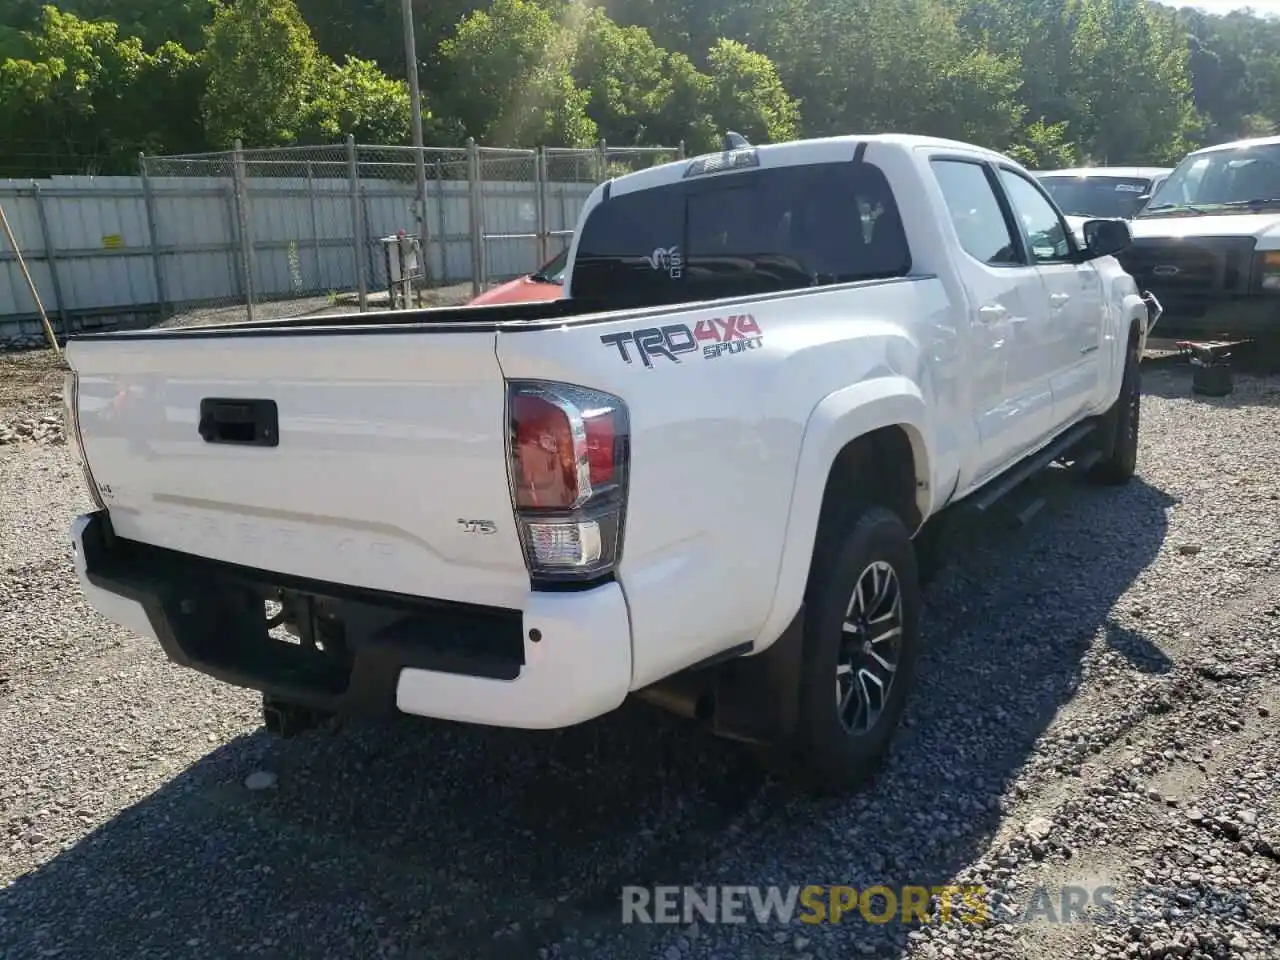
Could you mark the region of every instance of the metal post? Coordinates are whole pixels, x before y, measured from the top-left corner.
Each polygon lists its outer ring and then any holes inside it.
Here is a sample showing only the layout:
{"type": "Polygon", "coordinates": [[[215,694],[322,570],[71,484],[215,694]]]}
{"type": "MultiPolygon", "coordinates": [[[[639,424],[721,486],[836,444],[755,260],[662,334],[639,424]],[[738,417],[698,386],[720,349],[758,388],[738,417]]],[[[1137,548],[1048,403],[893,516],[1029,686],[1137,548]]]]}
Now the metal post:
{"type": "Polygon", "coordinates": [[[483,212],[482,208],[483,196],[478,148],[473,137],[469,138],[467,146],[468,157],[469,211],[471,241],[472,283],[473,296],[478,296],[482,290],[484,262],[483,212]]]}
{"type": "Polygon", "coordinates": [[[366,276],[369,282],[373,282],[377,275],[378,270],[377,265],[379,257],[373,244],[369,243],[369,235],[368,225],[372,219],[370,215],[370,198],[367,192],[361,192],[362,235],[365,239],[366,254],[365,258],[366,268],[366,276]]]}
{"type": "Polygon", "coordinates": [[[597,182],[602,182],[607,179],[608,167],[607,144],[605,139],[601,138],[598,143],[597,151],[598,173],[597,182]]]}
{"type": "Polygon", "coordinates": [[[314,290],[321,290],[324,286],[322,278],[323,272],[322,265],[320,237],[318,227],[318,218],[316,206],[316,190],[313,165],[311,161],[306,161],[305,165],[308,188],[308,200],[313,252],[313,256],[315,263],[315,283],[314,290]]]}
{"type": "Polygon", "coordinates": [[[430,273],[429,260],[429,235],[425,165],[425,153],[423,137],[422,110],[412,8],[412,0],[402,0],[402,12],[405,41],[406,61],[411,100],[413,144],[415,149],[415,171],[416,175],[422,281],[419,285],[418,301],[421,306],[421,289],[429,280],[430,273]]]}
{"type": "Polygon", "coordinates": [[[230,234],[226,250],[230,255],[227,261],[229,279],[239,295],[244,296],[245,289],[244,272],[244,259],[233,254],[239,249],[240,235],[234,184],[227,188],[220,188],[220,194],[225,202],[227,223],[230,234]]]}
{"type": "Polygon", "coordinates": [[[240,237],[240,250],[243,274],[247,316],[249,322],[254,321],[253,247],[247,193],[247,180],[245,172],[242,142],[238,137],[234,142],[233,167],[234,198],[240,237]]]}
{"type": "Polygon", "coordinates": [[[679,141],[678,148],[678,159],[683,160],[686,158],[686,144],[683,139],[679,141]]]}
{"type": "Polygon", "coordinates": [[[144,153],[139,153],[139,167],[148,232],[148,237],[157,299],[161,319],[167,318],[168,299],[159,247],[155,202],[144,153]]]}
{"type": "Polygon", "coordinates": [[[368,310],[368,294],[364,260],[367,241],[365,233],[363,213],[360,197],[359,172],[355,139],[353,135],[348,135],[346,140],[348,169],[350,184],[350,203],[353,238],[354,256],[360,313],[368,310]]]}
{"type": "MultiPolygon", "coordinates": [[[[576,221],[571,224],[569,220],[567,201],[567,184],[561,180],[558,191],[559,221],[561,230],[572,229],[576,225],[576,221]]],[[[575,181],[574,179],[575,193],[577,188],[577,182],[576,177],[578,173],[577,159],[575,157],[574,168],[575,181]]]]}
{"type": "Polygon", "coordinates": [[[546,193],[547,166],[545,147],[538,147],[535,156],[535,184],[536,194],[535,201],[538,263],[534,269],[538,269],[549,260],[549,228],[547,216],[546,193]]]}
{"type": "Polygon", "coordinates": [[[40,184],[33,179],[32,184],[34,200],[44,248],[44,258],[50,274],[52,288],[64,336],[70,333],[67,314],[61,287],[55,249],[43,201],[40,184]]]}
{"type": "MultiPolygon", "coordinates": [[[[438,158],[435,163],[435,177],[437,198],[438,242],[440,254],[440,281],[442,285],[447,285],[449,280],[449,271],[447,258],[448,252],[446,229],[447,222],[446,215],[446,195],[444,185],[443,168],[441,162],[438,158]]],[[[423,257],[429,256],[429,251],[423,250],[423,257]]]]}

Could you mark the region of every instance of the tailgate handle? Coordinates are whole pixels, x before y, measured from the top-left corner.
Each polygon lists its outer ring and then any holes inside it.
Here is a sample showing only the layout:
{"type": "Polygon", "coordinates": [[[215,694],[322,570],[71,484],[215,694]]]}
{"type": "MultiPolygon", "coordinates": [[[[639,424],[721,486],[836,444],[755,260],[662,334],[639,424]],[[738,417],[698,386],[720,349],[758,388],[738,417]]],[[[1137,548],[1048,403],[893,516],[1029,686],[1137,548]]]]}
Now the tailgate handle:
{"type": "Polygon", "coordinates": [[[275,401],[266,399],[228,399],[206,398],[200,401],[199,433],[206,442],[271,447],[279,446],[278,409],[275,401]]]}

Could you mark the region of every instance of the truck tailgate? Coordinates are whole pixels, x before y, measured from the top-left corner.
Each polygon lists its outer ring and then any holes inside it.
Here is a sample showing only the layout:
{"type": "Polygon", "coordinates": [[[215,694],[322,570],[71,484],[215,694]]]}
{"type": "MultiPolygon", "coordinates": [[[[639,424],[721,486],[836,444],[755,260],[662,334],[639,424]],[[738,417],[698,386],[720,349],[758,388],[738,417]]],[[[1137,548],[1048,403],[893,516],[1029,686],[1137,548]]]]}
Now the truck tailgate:
{"type": "Polygon", "coordinates": [[[496,358],[494,332],[416,333],[93,340],[70,342],[66,355],[78,376],[78,414],[85,457],[119,537],[262,570],[424,597],[518,608],[529,586],[513,518],[506,462],[505,384],[496,358]],[[271,403],[237,404],[236,400],[274,401],[279,443],[252,444],[257,419],[259,438],[272,414],[271,403]]]}

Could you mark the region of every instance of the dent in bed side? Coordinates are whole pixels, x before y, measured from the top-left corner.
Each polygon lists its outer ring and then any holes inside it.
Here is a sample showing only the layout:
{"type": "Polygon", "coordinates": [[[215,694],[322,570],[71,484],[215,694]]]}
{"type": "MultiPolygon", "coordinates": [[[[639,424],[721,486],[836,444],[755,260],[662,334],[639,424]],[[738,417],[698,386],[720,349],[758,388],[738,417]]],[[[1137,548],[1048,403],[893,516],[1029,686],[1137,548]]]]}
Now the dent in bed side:
{"type": "Polygon", "coordinates": [[[952,478],[933,476],[937,466],[929,455],[933,445],[927,404],[917,385],[906,376],[877,377],[833,392],[816,405],[806,425],[797,467],[771,609],[754,641],[754,653],[765,650],[780,637],[799,610],[804,597],[828,477],[842,450],[851,442],[885,428],[901,428],[910,442],[916,482],[915,501],[920,520],[926,519],[940,506],[934,501],[939,487],[950,489],[952,478]]]}

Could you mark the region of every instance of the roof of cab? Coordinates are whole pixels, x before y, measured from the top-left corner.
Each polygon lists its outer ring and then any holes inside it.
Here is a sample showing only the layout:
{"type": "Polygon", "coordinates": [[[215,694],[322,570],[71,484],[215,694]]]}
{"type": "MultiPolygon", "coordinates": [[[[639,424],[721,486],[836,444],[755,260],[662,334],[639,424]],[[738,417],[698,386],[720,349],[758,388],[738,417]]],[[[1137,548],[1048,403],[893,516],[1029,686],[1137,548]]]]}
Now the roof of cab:
{"type": "Polygon", "coordinates": [[[1201,148],[1188,154],[1188,156],[1197,156],[1209,153],[1265,146],[1271,146],[1280,145],[1280,136],[1265,137],[1241,140],[1201,148]]]}
{"type": "MultiPolygon", "coordinates": [[[[790,141],[774,144],[751,145],[739,149],[754,152],[762,166],[785,166],[794,164],[826,162],[852,158],[859,144],[884,144],[907,150],[932,147],[961,151],[1007,162],[1017,162],[997,151],[955,140],[908,134],[876,134],[872,135],[847,135],[790,141]]],[[[662,185],[680,180],[691,163],[703,157],[721,156],[721,152],[711,152],[674,161],[620,176],[608,183],[611,194],[621,194],[662,185]]]]}
{"type": "Polygon", "coordinates": [[[1169,167],[1139,166],[1101,166],[1093,167],[1068,168],[1034,172],[1037,177],[1055,176],[1060,177],[1099,178],[1111,177],[1130,178],[1153,178],[1171,173],[1173,168],[1169,167]]]}

